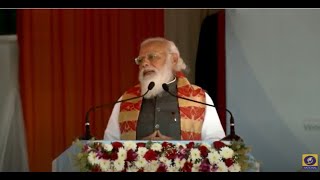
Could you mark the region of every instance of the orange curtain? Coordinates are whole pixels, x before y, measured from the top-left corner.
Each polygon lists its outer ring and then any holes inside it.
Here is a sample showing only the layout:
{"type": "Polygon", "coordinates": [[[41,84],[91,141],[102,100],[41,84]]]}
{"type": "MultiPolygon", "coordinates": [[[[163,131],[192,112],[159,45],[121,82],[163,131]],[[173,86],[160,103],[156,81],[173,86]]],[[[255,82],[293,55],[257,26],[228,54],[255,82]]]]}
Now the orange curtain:
{"type": "MultiPolygon", "coordinates": [[[[17,10],[17,31],[19,44],[20,68],[20,87],[26,131],[30,171],[51,171],[51,161],[68,148],[75,139],[84,134],[85,113],[92,106],[103,103],[116,101],[127,88],[138,82],[138,68],[134,63],[133,58],[138,55],[139,44],[143,39],[152,36],[164,36],[164,19],[163,10],[117,10],[113,9],[95,10],[79,9],[75,10],[67,9],[33,9],[29,10],[17,10]]],[[[112,107],[97,111],[90,116],[92,134],[98,139],[102,139],[112,107]]]]}

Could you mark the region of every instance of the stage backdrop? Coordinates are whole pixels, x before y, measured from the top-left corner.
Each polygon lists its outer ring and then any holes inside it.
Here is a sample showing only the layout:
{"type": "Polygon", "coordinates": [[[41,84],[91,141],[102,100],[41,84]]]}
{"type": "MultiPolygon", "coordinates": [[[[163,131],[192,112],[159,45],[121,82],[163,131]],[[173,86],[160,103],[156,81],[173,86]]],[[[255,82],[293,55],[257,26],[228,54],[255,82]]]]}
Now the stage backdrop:
{"type": "Polygon", "coordinates": [[[246,142],[253,146],[253,153],[256,158],[261,160],[261,171],[301,171],[301,161],[303,153],[319,154],[320,150],[319,142],[320,132],[320,98],[319,94],[320,90],[319,72],[320,62],[320,26],[319,22],[320,10],[297,10],[281,9],[247,10],[241,9],[233,10],[226,10],[226,18],[227,86],[227,105],[234,113],[237,133],[243,136],[246,142]]]}

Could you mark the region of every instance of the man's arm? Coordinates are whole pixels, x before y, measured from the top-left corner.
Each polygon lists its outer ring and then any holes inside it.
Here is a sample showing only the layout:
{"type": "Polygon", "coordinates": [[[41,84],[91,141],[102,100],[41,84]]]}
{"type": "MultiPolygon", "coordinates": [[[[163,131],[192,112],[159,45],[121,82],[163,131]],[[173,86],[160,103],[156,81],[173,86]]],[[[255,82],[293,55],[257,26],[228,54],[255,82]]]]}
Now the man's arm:
{"type": "MultiPolygon", "coordinates": [[[[104,136],[104,140],[120,140],[120,129],[118,119],[120,111],[120,103],[116,103],[114,107],[111,115],[108,122],[107,127],[105,130],[104,136]]],[[[122,98],[120,96],[119,102],[122,98]]]]}
{"type": "MultiPolygon", "coordinates": [[[[225,133],[223,129],[222,125],[217,112],[215,108],[210,106],[206,106],[205,116],[202,129],[202,133],[201,135],[202,140],[216,141],[221,139],[225,137],[225,133]]],[[[206,93],[205,92],[206,99],[206,103],[209,104],[214,105],[212,100],[210,96],[206,93]]]]}

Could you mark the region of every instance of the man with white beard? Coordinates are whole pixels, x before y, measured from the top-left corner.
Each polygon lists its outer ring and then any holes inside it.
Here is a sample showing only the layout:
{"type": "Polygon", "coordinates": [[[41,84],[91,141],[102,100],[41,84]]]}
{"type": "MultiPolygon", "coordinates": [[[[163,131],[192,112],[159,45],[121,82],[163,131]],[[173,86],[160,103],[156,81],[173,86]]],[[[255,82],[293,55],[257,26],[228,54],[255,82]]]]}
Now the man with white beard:
{"type": "Polygon", "coordinates": [[[139,84],[129,89],[121,96],[119,100],[136,97],[142,95],[147,92],[149,83],[154,82],[155,86],[143,97],[115,104],[104,135],[104,140],[208,140],[212,141],[219,140],[226,136],[215,108],[179,98],[173,96],[163,90],[162,85],[165,82],[168,86],[170,91],[176,95],[209,104],[214,104],[209,95],[200,87],[190,84],[187,79],[181,71],[186,69],[186,65],[181,57],[178,49],[174,43],[166,39],[157,37],[158,38],[150,38],[145,40],[141,43],[139,55],[135,60],[136,64],[139,65],[139,84]]]}

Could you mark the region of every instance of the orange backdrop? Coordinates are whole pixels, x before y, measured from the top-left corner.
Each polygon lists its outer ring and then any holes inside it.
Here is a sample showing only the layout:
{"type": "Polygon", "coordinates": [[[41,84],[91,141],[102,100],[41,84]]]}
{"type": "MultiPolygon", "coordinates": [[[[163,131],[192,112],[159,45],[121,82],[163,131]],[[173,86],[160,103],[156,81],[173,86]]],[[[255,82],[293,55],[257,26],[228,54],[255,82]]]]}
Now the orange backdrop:
{"type": "MultiPolygon", "coordinates": [[[[143,39],[152,36],[164,36],[164,23],[163,10],[116,10],[106,9],[102,10],[66,9],[33,9],[29,10],[17,10],[17,30],[20,54],[20,91],[22,100],[27,139],[29,163],[31,171],[51,171],[51,161],[61,153],[78,137],[84,134],[85,113],[91,106],[103,103],[116,101],[127,88],[137,83],[138,68],[134,63],[134,57],[138,55],[139,44],[143,39]]],[[[91,114],[91,131],[95,137],[102,140],[111,109],[107,109],[91,114]]]]}

